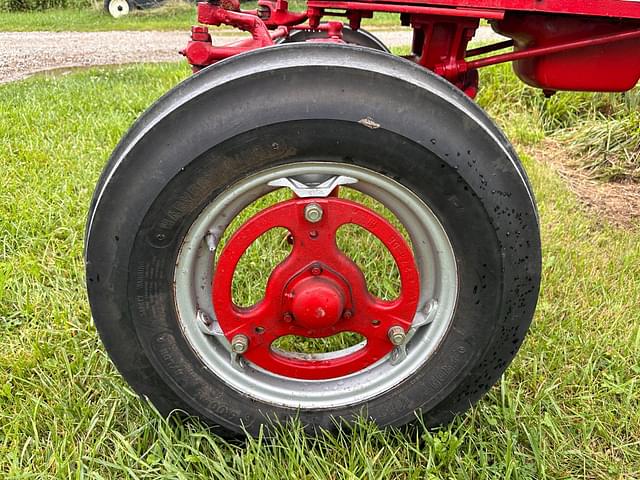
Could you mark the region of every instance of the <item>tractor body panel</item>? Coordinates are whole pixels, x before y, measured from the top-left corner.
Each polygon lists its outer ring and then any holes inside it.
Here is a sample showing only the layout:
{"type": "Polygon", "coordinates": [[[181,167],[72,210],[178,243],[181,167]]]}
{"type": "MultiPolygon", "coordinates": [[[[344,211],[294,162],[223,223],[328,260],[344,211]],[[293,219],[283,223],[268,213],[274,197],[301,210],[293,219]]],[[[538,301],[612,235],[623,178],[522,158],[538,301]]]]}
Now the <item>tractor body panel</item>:
{"type": "MultiPolygon", "coordinates": [[[[520,79],[532,86],[544,89],[557,90],[590,91],[625,91],[634,87],[640,77],[640,37],[603,44],[583,47],[515,61],[514,70],[520,79]]],[[[515,52],[523,52],[533,48],[567,44],[583,39],[601,38],[606,35],[624,33],[640,28],[640,24],[635,21],[605,18],[586,18],[578,16],[552,16],[537,14],[507,13],[504,20],[494,22],[494,28],[497,32],[513,39],[515,52]]]]}

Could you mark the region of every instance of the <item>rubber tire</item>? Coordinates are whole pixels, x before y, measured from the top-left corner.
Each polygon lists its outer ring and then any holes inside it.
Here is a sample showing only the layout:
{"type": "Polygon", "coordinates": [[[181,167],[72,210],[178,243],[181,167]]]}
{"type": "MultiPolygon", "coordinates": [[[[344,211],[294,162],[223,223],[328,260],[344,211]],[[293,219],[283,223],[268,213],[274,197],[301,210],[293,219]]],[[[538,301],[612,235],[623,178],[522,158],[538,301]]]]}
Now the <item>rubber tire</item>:
{"type": "MultiPolygon", "coordinates": [[[[110,3],[111,5],[112,0],[104,0],[103,7],[104,5],[104,10],[110,15],[112,14],[111,13],[109,9],[110,3]]],[[[136,6],[134,2],[130,0],[126,0],[129,7],[129,12],[127,12],[127,14],[131,13],[135,8],[136,6]]],[[[115,17],[113,18],[117,18],[119,17],[115,17]]]]}
{"type": "MultiPolygon", "coordinates": [[[[382,41],[369,32],[363,29],[353,30],[347,26],[343,26],[343,40],[348,44],[371,48],[377,50],[389,53],[391,52],[382,41]]],[[[296,31],[292,31],[289,36],[278,42],[283,44],[290,43],[296,43],[305,42],[312,39],[321,38],[326,38],[326,32],[320,32],[300,30],[296,31]]]]}
{"type": "Polygon", "coordinates": [[[116,147],[95,191],[88,219],[85,248],[87,286],[94,322],[113,361],[127,381],[163,413],[179,408],[220,427],[219,433],[229,436],[257,433],[266,416],[284,419],[298,416],[306,425],[335,429],[334,418],[351,419],[363,412],[382,425],[403,425],[415,419],[414,411],[420,411],[427,426],[445,423],[474,403],[495,383],[515,355],[531,322],[538,295],[541,265],[538,218],[532,193],[520,162],[506,138],[477,105],[449,83],[412,63],[368,48],[315,44],[295,44],[253,51],[218,63],[181,83],[145,112],[116,147]],[[459,270],[458,303],[451,328],[428,363],[398,387],[366,403],[328,411],[298,411],[261,404],[230,388],[205,368],[185,340],[176,319],[172,295],[173,270],[179,244],[194,218],[224,187],[259,169],[292,161],[307,155],[357,164],[388,174],[423,198],[440,219],[452,242],[459,270]],[[372,130],[357,122],[367,117],[381,126],[372,130]],[[271,147],[275,139],[288,145],[275,152],[271,147]]]}

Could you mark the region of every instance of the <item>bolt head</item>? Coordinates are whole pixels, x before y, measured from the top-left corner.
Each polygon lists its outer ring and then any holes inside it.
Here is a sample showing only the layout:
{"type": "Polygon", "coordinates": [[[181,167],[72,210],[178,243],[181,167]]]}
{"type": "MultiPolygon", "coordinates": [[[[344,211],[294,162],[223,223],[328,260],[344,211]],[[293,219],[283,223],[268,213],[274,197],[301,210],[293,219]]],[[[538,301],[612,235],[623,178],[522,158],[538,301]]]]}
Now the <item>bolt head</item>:
{"type": "Polygon", "coordinates": [[[317,266],[311,268],[311,274],[315,276],[321,275],[322,273],[322,268],[317,266]]]}
{"type": "Polygon", "coordinates": [[[316,203],[310,203],[305,206],[304,212],[304,216],[307,221],[311,223],[317,223],[322,219],[323,215],[323,211],[320,205],[316,203]]]}
{"type": "Polygon", "coordinates": [[[205,326],[211,326],[213,322],[211,318],[208,315],[201,311],[197,311],[197,319],[201,321],[205,326]]]}
{"type": "Polygon", "coordinates": [[[248,350],[249,340],[247,336],[242,334],[238,334],[233,337],[231,344],[232,351],[237,354],[241,354],[246,352],[248,350]]]}
{"type": "Polygon", "coordinates": [[[389,329],[388,333],[388,337],[390,341],[393,345],[398,346],[403,344],[406,338],[406,334],[403,328],[398,326],[394,326],[389,329]]]}

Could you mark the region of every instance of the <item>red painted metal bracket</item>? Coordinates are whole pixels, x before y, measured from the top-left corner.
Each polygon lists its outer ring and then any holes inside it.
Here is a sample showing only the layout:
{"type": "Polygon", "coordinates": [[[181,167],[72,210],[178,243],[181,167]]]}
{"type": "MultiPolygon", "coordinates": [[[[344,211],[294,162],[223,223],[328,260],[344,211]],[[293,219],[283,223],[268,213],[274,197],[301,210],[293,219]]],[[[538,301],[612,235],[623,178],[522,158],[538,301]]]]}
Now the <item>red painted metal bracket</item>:
{"type": "Polygon", "coordinates": [[[275,39],[282,38],[288,34],[287,26],[281,26],[270,32],[266,25],[259,17],[252,13],[227,10],[223,6],[211,4],[207,2],[199,2],[198,7],[198,21],[213,26],[228,25],[250,33],[251,38],[221,46],[213,46],[212,39],[207,27],[199,26],[192,27],[191,40],[185,49],[180,52],[186,57],[195,71],[222,59],[227,58],[246,51],[267,46],[273,45],[275,39]]]}
{"type": "Polygon", "coordinates": [[[308,16],[307,12],[291,12],[289,9],[287,0],[259,0],[257,14],[269,28],[276,28],[279,26],[291,26],[298,25],[307,20],[308,16]]]}

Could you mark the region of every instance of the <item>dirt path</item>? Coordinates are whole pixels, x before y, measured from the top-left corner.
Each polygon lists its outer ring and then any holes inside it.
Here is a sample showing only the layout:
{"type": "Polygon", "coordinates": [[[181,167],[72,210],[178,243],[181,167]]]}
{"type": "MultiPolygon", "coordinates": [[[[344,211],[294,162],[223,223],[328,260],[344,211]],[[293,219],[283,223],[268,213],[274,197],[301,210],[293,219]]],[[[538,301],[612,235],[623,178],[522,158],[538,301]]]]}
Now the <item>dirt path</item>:
{"type": "MultiPolygon", "coordinates": [[[[39,72],[60,68],[144,62],[153,62],[176,61],[182,58],[177,52],[186,45],[189,36],[187,31],[158,32],[154,31],[121,31],[111,32],[0,32],[0,83],[18,80],[39,72]]],[[[409,45],[411,40],[411,29],[388,31],[383,30],[374,32],[385,44],[391,47],[409,45]]],[[[485,41],[489,39],[500,38],[487,27],[482,27],[478,32],[477,39],[485,41]]],[[[216,38],[214,43],[224,43],[241,38],[231,35],[216,38]]]]}
{"type": "Polygon", "coordinates": [[[536,160],[549,165],[561,176],[571,190],[580,200],[583,205],[596,217],[608,220],[612,224],[625,228],[637,228],[640,224],[640,184],[631,182],[622,183],[595,181],[577,168],[576,158],[572,156],[572,152],[560,143],[552,140],[547,140],[537,147],[524,149],[536,160]]]}

